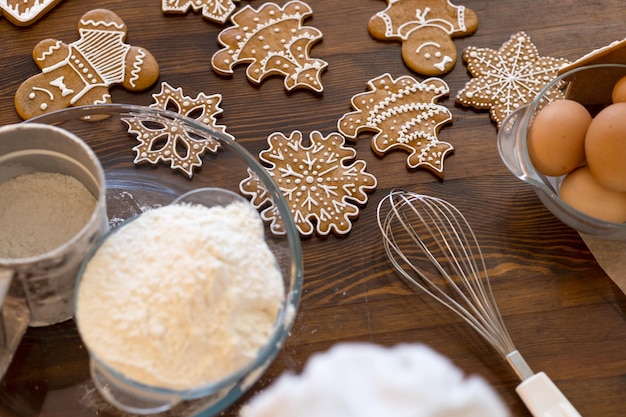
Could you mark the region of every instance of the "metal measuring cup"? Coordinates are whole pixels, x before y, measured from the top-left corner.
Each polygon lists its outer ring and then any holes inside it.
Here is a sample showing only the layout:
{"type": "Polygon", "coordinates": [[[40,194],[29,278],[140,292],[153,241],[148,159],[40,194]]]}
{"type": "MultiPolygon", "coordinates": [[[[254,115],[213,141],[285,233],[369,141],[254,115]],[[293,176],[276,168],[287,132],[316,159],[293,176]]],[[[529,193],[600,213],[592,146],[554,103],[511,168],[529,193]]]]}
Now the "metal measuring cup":
{"type": "Polygon", "coordinates": [[[37,172],[48,172],[72,176],[83,184],[96,199],[96,205],[88,221],[76,234],[59,246],[43,254],[22,258],[0,258],[0,379],[3,376],[28,326],[46,326],[70,319],[73,315],[73,297],[77,271],[88,250],[109,229],[106,211],[105,179],[102,167],[95,153],[79,138],[66,130],[50,125],[33,123],[11,125],[0,127],[0,184],[21,175],[37,172]]]}

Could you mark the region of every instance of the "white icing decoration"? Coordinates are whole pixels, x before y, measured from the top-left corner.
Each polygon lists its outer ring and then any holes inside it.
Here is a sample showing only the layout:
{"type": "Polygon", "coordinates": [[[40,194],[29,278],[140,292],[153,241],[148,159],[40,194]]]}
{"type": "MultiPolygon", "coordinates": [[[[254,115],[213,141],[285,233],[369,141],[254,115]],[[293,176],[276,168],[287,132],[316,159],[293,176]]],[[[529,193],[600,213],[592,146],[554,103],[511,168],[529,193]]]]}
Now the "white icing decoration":
{"type": "Polygon", "coordinates": [[[54,5],[55,0],[23,0],[22,7],[13,1],[10,5],[7,0],[0,0],[0,9],[7,13],[15,20],[21,23],[27,23],[32,22],[54,5]]]}
{"type": "Polygon", "coordinates": [[[202,11],[203,17],[218,23],[224,23],[236,7],[233,0],[162,0],[162,11],[165,12],[186,13],[190,8],[196,11],[202,11]]]}
{"type": "Polygon", "coordinates": [[[65,97],[75,92],[71,89],[67,88],[67,87],[64,82],[64,76],[61,76],[51,81],[50,84],[51,85],[60,89],[61,91],[62,96],[65,97]]]}
{"type": "MultiPolygon", "coordinates": [[[[365,163],[358,160],[354,162],[355,150],[344,146],[345,140],[339,133],[332,133],[324,138],[320,132],[315,131],[310,134],[310,146],[302,145],[302,134],[295,130],[288,138],[281,133],[274,133],[267,138],[271,149],[260,152],[260,159],[272,166],[267,170],[277,183],[288,203],[297,228],[302,235],[318,234],[323,235],[333,232],[340,234],[348,233],[352,225],[351,218],[355,216],[359,209],[353,202],[363,204],[368,200],[366,192],[375,188],[377,181],[375,177],[365,172],[365,163]],[[285,155],[290,154],[292,150],[301,156],[298,164],[293,158],[291,163],[286,161],[285,155]]],[[[242,193],[253,196],[253,203],[259,207],[267,202],[260,197],[267,191],[254,178],[254,174],[250,173],[251,176],[240,183],[242,193]]],[[[272,231],[279,233],[274,224],[275,218],[271,211],[276,209],[272,206],[263,210],[262,218],[272,221],[272,231]]]]}
{"type": "Polygon", "coordinates": [[[134,88],[136,87],[136,81],[140,79],[140,75],[144,63],[144,59],[147,55],[145,51],[141,48],[138,48],[137,53],[133,62],[133,68],[131,72],[131,76],[129,80],[130,85],[134,88]]]}

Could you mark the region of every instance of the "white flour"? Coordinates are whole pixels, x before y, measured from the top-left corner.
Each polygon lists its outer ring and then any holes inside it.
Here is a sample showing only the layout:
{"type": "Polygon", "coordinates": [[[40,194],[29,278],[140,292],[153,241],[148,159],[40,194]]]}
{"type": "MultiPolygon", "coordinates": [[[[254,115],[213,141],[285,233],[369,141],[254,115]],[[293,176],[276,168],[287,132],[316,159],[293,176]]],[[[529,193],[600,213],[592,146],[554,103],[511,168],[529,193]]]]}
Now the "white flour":
{"type": "Polygon", "coordinates": [[[419,344],[402,344],[389,348],[369,343],[344,343],[333,346],[328,352],[316,354],[307,363],[301,375],[285,374],[241,409],[240,417],[454,417],[510,417],[510,412],[496,393],[485,380],[477,376],[466,377],[449,359],[425,345],[419,344]]]}
{"type": "Polygon", "coordinates": [[[88,264],[79,287],[76,317],[81,336],[91,351],[106,364],[132,379],[149,385],[173,389],[189,389],[217,380],[238,369],[255,357],[259,348],[266,343],[272,331],[276,316],[284,297],[284,284],[274,256],[263,238],[263,225],[259,215],[249,204],[241,202],[215,208],[193,205],[173,205],[157,208],[142,214],[110,237],[99,249],[88,264]]]}
{"type": "Polygon", "coordinates": [[[95,208],[96,200],[83,184],[74,177],[57,173],[35,172],[13,178],[0,184],[0,258],[22,258],[40,255],[60,246],[78,233],[89,220],[95,208]]]}

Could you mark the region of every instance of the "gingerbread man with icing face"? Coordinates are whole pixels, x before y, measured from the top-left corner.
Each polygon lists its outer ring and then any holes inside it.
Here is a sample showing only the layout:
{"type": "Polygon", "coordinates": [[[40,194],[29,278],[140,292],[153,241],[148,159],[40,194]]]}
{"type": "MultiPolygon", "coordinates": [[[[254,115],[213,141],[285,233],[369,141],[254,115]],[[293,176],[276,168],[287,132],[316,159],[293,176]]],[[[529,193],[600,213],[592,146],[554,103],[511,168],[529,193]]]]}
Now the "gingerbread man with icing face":
{"type": "Polygon", "coordinates": [[[380,40],[397,40],[402,42],[402,57],[406,65],[415,72],[430,76],[436,76],[449,72],[455,65],[457,58],[457,51],[452,38],[469,35],[477,29],[478,23],[477,15],[470,9],[464,7],[451,4],[449,0],[387,0],[388,7],[371,18],[368,27],[371,36],[380,40]]]}
{"type": "Polygon", "coordinates": [[[111,103],[110,86],[118,84],[131,91],[140,91],[148,88],[157,81],[159,74],[159,66],[150,52],[143,48],[131,46],[124,42],[128,29],[121,18],[111,11],[103,9],[95,9],[81,16],[78,27],[81,39],[69,44],[53,39],[46,39],[37,44],[33,52],[33,59],[42,72],[31,77],[21,84],[15,95],[15,107],[21,118],[28,119],[52,111],[74,106],[93,104],[111,103]]]}

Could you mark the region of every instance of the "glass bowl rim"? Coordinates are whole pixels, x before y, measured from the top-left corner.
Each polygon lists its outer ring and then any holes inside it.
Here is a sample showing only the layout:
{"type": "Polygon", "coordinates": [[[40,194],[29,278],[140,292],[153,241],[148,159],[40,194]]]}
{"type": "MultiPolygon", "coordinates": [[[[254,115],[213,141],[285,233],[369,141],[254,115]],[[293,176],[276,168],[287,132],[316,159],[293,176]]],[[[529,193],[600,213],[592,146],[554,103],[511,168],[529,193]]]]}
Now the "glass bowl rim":
{"type": "MultiPolygon", "coordinates": [[[[288,205],[282,193],[265,168],[241,145],[226,135],[194,119],[169,110],[131,104],[115,103],[75,106],[49,112],[24,121],[21,123],[38,123],[51,124],[68,120],[100,115],[118,115],[126,113],[148,114],[181,121],[196,130],[212,136],[239,155],[260,179],[270,194],[272,200],[279,212],[285,227],[285,233],[289,246],[291,261],[288,268],[290,285],[285,288],[287,294],[276,318],[271,336],[261,348],[254,359],[244,366],[219,380],[192,389],[176,390],[151,386],[129,379],[105,364],[98,357],[92,356],[98,363],[124,383],[136,388],[165,395],[178,396],[184,399],[194,399],[217,392],[222,389],[232,386],[274,359],[282,347],[289,334],[294,322],[301,296],[303,283],[303,263],[300,238],[288,205]]],[[[120,228],[116,227],[105,234],[87,255],[85,259],[89,259],[95,251],[109,235],[120,228]]],[[[229,394],[223,399],[227,403],[234,401],[246,390],[242,390],[234,397],[229,394]]],[[[78,276],[82,276],[82,265],[78,276]]],[[[222,408],[228,404],[221,404],[222,408]]]]}
{"type": "Polygon", "coordinates": [[[623,68],[626,76],[626,64],[612,63],[600,63],[596,64],[582,65],[570,69],[562,73],[553,79],[536,95],[528,106],[524,121],[522,125],[521,138],[522,143],[521,150],[522,162],[531,175],[533,187],[559,206],[569,215],[577,218],[583,223],[592,227],[604,230],[626,230],[626,223],[618,223],[601,220],[581,212],[563,201],[558,194],[550,187],[545,182],[549,182],[548,178],[560,178],[546,176],[538,172],[532,163],[529,154],[527,144],[527,137],[529,128],[532,120],[546,93],[572,74],[597,68],[623,68]]]}

